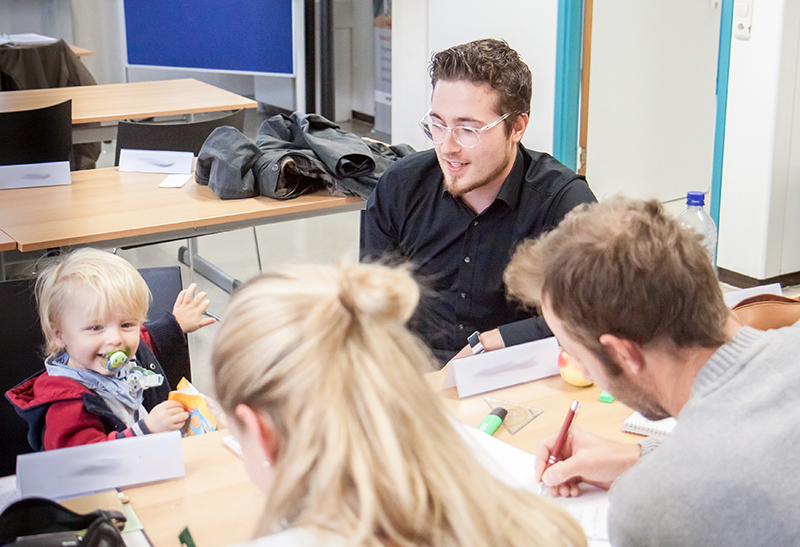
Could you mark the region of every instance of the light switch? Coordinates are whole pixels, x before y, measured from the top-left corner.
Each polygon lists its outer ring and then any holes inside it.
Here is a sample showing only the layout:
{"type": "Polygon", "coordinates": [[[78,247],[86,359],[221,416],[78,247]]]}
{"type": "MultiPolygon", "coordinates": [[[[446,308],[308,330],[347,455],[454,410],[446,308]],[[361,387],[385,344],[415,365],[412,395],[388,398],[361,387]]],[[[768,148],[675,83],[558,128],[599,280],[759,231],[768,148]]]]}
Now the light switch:
{"type": "Polygon", "coordinates": [[[733,33],[734,37],[740,40],[749,40],[750,38],[752,25],[753,0],[736,0],[734,6],[733,29],[733,33]]]}

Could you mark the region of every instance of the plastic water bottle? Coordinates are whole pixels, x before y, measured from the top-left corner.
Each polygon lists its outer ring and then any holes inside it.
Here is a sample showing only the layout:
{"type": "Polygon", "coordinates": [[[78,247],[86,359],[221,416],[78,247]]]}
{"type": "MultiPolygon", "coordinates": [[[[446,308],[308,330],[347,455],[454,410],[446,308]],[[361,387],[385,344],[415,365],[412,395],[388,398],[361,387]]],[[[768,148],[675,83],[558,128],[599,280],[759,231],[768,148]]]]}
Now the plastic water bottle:
{"type": "Polygon", "coordinates": [[[704,209],[705,193],[697,191],[691,191],[687,193],[686,203],[687,207],[678,218],[679,223],[683,226],[694,230],[703,236],[703,243],[706,248],[712,264],[716,270],[715,256],[717,240],[717,228],[712,218],[704,209]]]}

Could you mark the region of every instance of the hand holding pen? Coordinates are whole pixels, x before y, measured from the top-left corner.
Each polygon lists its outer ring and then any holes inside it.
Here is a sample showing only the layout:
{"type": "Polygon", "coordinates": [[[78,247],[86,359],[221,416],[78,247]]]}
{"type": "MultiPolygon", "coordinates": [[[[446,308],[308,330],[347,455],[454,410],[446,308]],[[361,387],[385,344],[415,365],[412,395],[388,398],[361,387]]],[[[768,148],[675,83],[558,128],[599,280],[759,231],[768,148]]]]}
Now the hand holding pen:
{"type": "MultiPolygon", "coordinates": [[[[571,404],[555,442],[553,448],[550,452],[541,475],[552,465],[557,462],[561,455],[571,427],[574,421],[575,416],[580,406],[579,401],[575,400],[571,404]]],[[[545,487],[544,482],[540,480],[538,494],[541,495],[545,487]]]]}
{"type": "Polygon", "coordinates": [[[609,440],[576,427],[568,429],[560,448],[556,447],[561,431],[546,438],[537,446],[536,471],[543,481],[545,471],[549,469],[548,474],[548,482],[551,494],[566,497],[572,497],[581,495],[580,483],[584,482],[607,490],[618,477],[637,462],[640,456],[640,446],[634,442],[625,443],[609,440]],[[556,461],[555,465],[548,463],[551,459],[556,461]]]}

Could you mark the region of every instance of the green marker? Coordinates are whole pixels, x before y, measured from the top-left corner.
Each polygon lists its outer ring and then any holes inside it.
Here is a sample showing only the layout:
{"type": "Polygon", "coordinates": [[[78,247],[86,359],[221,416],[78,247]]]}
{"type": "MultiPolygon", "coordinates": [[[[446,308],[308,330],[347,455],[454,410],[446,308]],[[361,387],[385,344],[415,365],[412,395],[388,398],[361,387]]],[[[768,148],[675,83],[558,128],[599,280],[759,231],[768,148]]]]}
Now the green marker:
{"type": "Polygon", "coordinates": [[[492,435],[503,421],[507,414],[507,409],[499,407],[492,410],[488,416],[480,423],[477,429],[490,435],[492,435]]]}
{"type": "Polygon", "coordinates": [[[614,402],[614,398],[611,394],[604,390],[600,393],[599,399],[600,401],[606,403],[610,403],[614,402]]]}

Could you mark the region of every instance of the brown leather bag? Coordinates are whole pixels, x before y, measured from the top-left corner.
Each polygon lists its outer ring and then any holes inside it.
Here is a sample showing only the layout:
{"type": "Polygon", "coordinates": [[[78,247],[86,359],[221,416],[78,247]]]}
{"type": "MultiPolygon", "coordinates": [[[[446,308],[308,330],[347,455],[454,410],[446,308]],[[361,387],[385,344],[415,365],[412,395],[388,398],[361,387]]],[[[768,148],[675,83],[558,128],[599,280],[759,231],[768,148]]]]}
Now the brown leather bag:
{"type": "Polygon", "coordinates": [[[800,302],[795,299],[772,294],[762,294],[743,299],[732,308],[732,312],[740,324],[761,330],[775,329],[795,324],[800,318],[800,302]]]}

